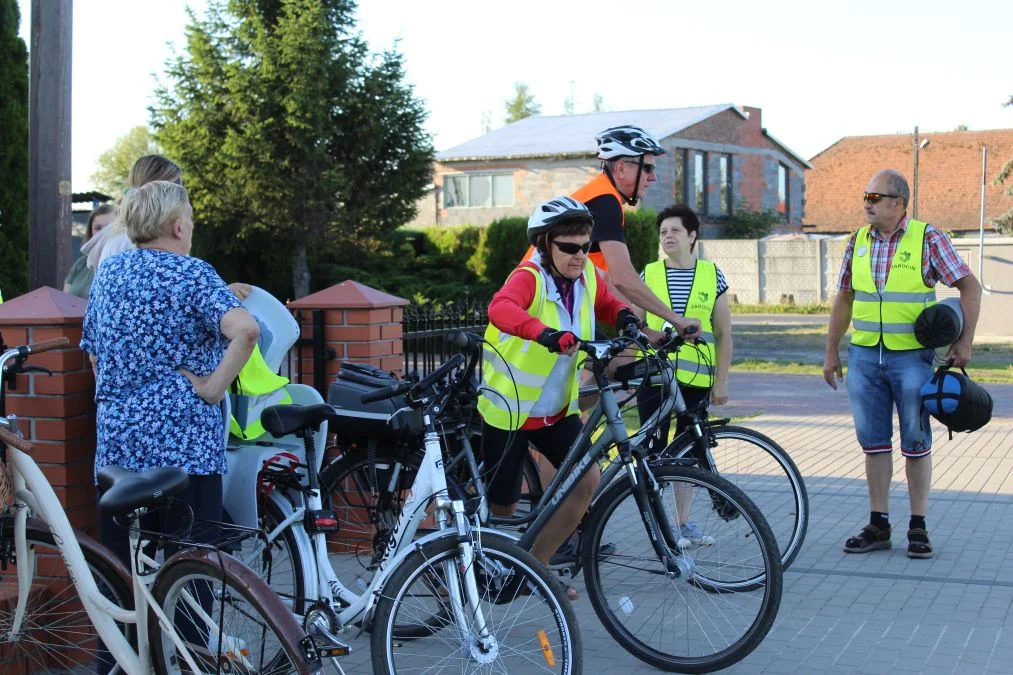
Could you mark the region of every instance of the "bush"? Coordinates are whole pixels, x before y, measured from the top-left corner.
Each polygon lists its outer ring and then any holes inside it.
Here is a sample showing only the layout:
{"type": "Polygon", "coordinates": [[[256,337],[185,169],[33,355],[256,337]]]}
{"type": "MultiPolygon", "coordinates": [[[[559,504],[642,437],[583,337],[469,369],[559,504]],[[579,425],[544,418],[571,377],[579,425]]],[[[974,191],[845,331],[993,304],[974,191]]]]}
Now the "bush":
{"type": "Polygon", "coordinates": [[[503,284],[510,273],[519,263],[530,245],[527,236],[527,217],[505,217],[492,222],[486,230],[484,241],[480,242],[480,250],[475,253],[480,260],[473,266],[481,269],[479,276],[497,288],[503,284]]]}
{"type": "Polygon", "coordinates": [[[722,229],[722,237],[729,239],[759,239],[770,234],[774,227],[784,221],[777,211],[772,210],[756,211],[748,208],[738,207],[728,219],[722,229]]]}
{"type": "Polygon", "coordinates": [[[648,263],[659,260],[659,237],[656,223],[657,213],[649,209],[640,209],[635,211],[627,211],[625,215],[625,232],[631,260],[635,269],[640,272],[648,263]]]}

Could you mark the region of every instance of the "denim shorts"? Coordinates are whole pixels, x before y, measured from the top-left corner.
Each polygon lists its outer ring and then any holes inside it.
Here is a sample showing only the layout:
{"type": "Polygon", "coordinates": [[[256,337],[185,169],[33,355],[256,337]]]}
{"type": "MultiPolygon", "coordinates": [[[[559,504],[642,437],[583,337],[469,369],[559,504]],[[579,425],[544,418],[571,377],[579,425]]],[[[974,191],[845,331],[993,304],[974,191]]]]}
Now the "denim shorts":
{"type": "Polygon", "coordinates": [[[867,347],[851,345],[849,349],[848,369],[846,381],[858,441],[866,454],[892,452],[893,420],[893,407],[897,408],[900,424],[901,453],[907,457],[920,457],[930,454],[932,442],[929,415],[922,405],[920,388],[931,378],[933,351],[929,349],[894,351],[881,346],[867,347]]]}

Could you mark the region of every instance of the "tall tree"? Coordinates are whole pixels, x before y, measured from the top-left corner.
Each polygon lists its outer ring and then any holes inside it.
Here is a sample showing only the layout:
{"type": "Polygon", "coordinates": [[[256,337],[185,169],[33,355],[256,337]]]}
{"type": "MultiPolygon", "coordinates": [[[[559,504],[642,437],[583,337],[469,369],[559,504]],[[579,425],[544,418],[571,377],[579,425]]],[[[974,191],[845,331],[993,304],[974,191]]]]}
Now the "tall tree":
{"type": "Polygon", "coordinates": [[[135,161],[141,156],[161,153],[161,150],[151,137],[147,126],[136,126],[115,141],[112,147],[101,154],[97,161],[97,169],[91,178],[96,188],[114,197],[120,197],[128,186],[129,172],[135,161]]]}
{"type": "Polygon", "coordinates": [[[431,139],[423,127],[427,112],[405,79],[401,55],[393,50],[373,55],[354,28],[355,3],[347,0],[212,0],[202,21],[191,12],[185,53],[168,62],[167,85],[159,88],[151,112],[155,138],[182,167],[199,223],[195,249],[219,268],[255,281],[266,265],[276,267],[281,256],[291,268],[291,287],[271,290],[283,295],[291,288],[297,298],[311,291],[311,255],[330,246],[361,248],[375,243],[415,215],[415,203],[429,181],[433,156],[431,139]]]}
{"type": "MultiPolygon", "coordinates": [[[[1003,234],[1007,236],[1013,236],[1013,207],[993,221],[996,228],[1003,234]]],[[[993,181],[993,185],[1001,185],[1007,183],[1013,175],[1013,157],[1005,163],[998,175],[993,181]]],[[[1006,194],[1013,197],[1013,182],[1007,188],[1006,194]]],[[[1011,95],[1008,101],[1002,105],[1006,106],[1013,106],[1013,95],[1011,95]]]]}
{"type": "Polygon", "coordinates": [[[606,109],[603,95],[599,93],[595,93],[593,97],[592,110],[596,113],[600,112],[604,112],[606,109]]]}
{"type": "Polygon", "coordinates": [[[6,299],[24,293],[28,286],[28,231],[29,197],[28,185],[29,167],[28,155],[29,131],[28,97],[29,87],[28,51],[24,42],[19,36],[20,15],[17,0],[0,0],[0,292],[6,299]]]}
{"type": "Polygon", "coordinates": [[[505,101],[504,103],[506,110],[506,123],[509,124],[528,117],[540,114],[542,108],[536,102],[527,84],[517,81],[514,85],[515,90],[513,98],[505,101]]]}

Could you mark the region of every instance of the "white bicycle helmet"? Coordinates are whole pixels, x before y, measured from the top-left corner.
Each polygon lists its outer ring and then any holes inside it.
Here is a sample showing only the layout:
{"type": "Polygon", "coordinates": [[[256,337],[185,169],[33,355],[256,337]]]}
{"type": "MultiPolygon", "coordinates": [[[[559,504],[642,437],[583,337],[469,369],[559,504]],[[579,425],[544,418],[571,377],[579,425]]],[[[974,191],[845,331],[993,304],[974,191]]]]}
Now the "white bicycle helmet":
{"type": "Polygon", "coordinates": [[[545,233],[555,224],[565,221],[584,221],[591,225],[595,224],[593,215],[583,203],[566,196],[561,196],[541,203],[528,219],[527,232],[530,242],[534,244],[538,235],[545,233]]]}
{"type": "Polygon", "coordinates": [[[666,152],[651,135],[640,127],[628,125],[609,128],[603,131],[595,138],[598,145],[597,156],[600,160],[606,161],[624,157],[638,157],[646,154],[655,155],[662,155],[666,152]]]}

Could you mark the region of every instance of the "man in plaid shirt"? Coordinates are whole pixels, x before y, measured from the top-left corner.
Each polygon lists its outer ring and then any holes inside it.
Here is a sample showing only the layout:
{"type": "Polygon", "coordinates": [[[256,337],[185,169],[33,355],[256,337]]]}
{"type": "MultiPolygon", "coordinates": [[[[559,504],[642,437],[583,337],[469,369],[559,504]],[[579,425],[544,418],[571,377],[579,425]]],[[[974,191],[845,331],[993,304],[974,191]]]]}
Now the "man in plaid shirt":
{"type": "Polygon", "coordinates": [[[828,331],[823,377],[833,390],[844,379],[838,348],[850,322],[854,325],[849,353],[847,387],[859,444],[863,447],[871,511],[870,521],[858,535],[845,541],[844,552],[861,553],[891,548],[888,497],[892,472],[893,406],[897,408],[900,426],[900,450],[905,459],[911,512],[908,534],[908,557],[929,558],[934,554],[925,523],[931,477],[931,432],[928,415],[921,405],[920,388],[931,376],[933,351],[919,344],[913,334],[914,321],[922,308],[935,300],[934,287],[940,281],[959,290],[964,320],[963,332],[946,354],[956,366],[965,366],[971,358],[972,344],[980,307],[981,285],[954,249],[948,237],[934,227],[906,216],[909,193],[907,181],[897,171],[885,170],[872,177],[864,197],[868,225],[854,234],[849,242],[842,263],[828,331]]]}

